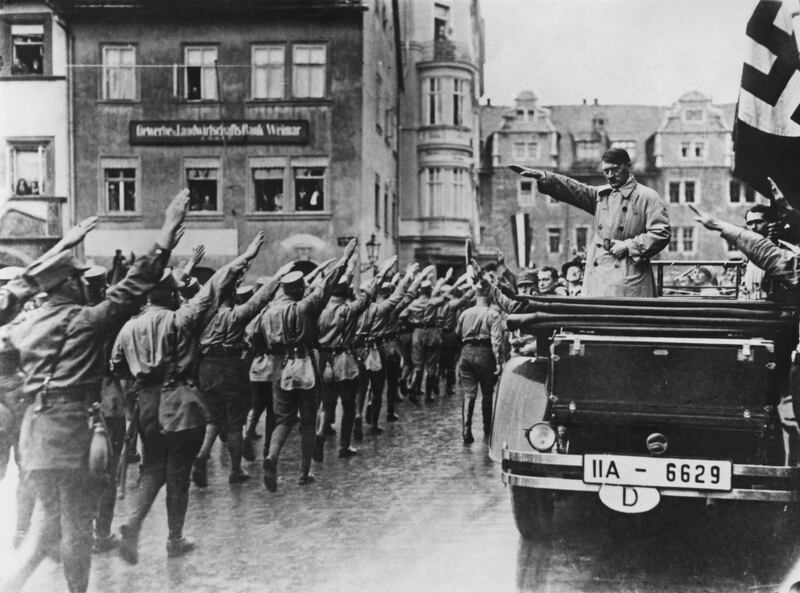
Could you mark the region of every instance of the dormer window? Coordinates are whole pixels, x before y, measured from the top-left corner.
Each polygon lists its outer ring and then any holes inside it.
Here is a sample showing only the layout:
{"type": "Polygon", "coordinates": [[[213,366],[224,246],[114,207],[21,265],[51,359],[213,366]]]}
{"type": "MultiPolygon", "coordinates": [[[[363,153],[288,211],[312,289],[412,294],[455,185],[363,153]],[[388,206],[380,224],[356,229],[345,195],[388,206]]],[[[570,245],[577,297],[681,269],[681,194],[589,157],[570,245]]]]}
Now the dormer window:
{"type": "Polygon", "coordinates": [[[704,117],[704,111],[701,109],[688,109],[684,111],[684,121],[689,122],[698,123],[703,121],[704,117]]]}

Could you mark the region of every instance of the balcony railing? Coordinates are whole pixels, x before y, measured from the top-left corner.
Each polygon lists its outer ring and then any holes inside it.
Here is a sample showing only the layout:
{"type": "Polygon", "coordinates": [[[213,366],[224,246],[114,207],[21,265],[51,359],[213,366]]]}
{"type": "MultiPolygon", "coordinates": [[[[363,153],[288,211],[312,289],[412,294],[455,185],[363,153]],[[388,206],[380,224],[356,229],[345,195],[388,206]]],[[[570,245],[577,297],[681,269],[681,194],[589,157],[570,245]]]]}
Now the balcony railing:
{"type": "Polygon", "coordinates": [[[472,54],[468,45],[444,39],[421,44],[422,50],[422,54],[421,61],[428,62],[462,62],[473,63],[472,54]]]}

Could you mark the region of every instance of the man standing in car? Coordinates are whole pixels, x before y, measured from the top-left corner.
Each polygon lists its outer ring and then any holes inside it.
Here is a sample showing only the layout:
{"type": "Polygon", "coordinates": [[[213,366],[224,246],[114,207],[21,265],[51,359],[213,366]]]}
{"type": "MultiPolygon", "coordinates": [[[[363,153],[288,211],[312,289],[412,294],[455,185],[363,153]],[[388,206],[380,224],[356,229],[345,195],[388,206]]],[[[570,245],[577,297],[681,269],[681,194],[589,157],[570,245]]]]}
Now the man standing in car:
{"type": "Polygon", "coordinates": [[[631,173],[631,162],[627,151],[617,148],[606,150],[600,166],[609,185],[598,187],[589,186],[568,177],[544,171],[514,165],[510,168],[523,176],[536,179],[539,191],[594,215],[594,236],[587,248],[587,260],[582,291],[583,296],[655,297],[655,283],[649,260],[668,245],[670,237],[670,225],[666,206],[655,191],[638,183],[631,173]]]}

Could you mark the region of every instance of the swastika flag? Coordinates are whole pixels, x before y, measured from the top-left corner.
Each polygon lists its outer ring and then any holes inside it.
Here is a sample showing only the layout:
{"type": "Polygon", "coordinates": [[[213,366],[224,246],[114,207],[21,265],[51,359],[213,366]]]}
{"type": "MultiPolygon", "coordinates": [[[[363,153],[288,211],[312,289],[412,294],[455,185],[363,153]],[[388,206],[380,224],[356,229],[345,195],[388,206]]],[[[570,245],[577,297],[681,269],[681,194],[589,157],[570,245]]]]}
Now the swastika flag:
{"type": "Polygon", "coordinates": [[[734,176],[767,196],[771,195],[766,177],[772,177],[794,206],[800,208],[800,63],[793,19],[800,9],[799,0],[760,0],[747,24],[746,31],[748,47],[743,69],[734,130],[734,149],[735,153],[734,176]]]}

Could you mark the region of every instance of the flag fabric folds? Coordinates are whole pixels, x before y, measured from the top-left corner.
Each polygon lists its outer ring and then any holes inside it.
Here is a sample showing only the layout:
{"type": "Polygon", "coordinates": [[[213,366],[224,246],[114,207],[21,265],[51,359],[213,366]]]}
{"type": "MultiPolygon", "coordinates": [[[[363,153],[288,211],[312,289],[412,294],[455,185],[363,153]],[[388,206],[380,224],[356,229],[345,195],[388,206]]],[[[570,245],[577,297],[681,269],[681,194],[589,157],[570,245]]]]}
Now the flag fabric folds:
{"type": "Polygon", "coordinates": [[[734,147],[735,157],[733,175],[766,196],[771,195],[767,177],[772,177],[793,205],[800,209],[800,58],[792,19],[800,8],[797,0],[760,0],[747,24],[747,53],[743,67],[741,85],[734,126],[734,147]]]}

